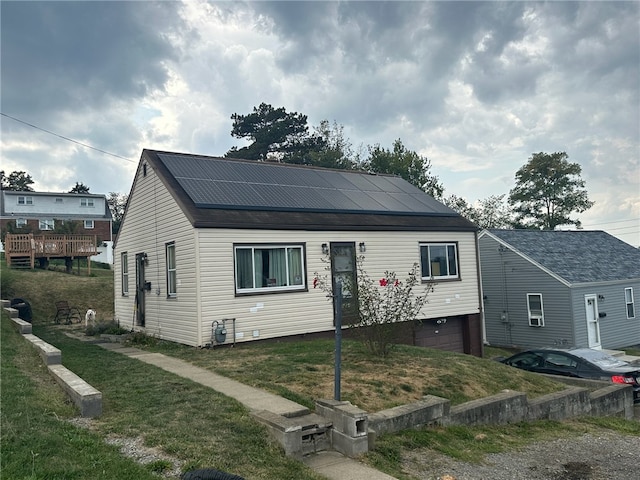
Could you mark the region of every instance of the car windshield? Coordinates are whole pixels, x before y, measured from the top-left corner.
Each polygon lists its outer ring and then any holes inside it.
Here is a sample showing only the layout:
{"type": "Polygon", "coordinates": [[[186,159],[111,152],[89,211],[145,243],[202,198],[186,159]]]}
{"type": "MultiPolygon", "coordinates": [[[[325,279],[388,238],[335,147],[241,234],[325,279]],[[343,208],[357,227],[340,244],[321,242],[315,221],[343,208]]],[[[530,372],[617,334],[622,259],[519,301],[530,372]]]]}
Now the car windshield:
{"type": "Polygon", "coordinates": [[[630,365],[626,362],[617,358],[600,351],[591,349],[578,349],[570,352],[574,355],[578,356],[602,368],[624,367],[630,365]]]}

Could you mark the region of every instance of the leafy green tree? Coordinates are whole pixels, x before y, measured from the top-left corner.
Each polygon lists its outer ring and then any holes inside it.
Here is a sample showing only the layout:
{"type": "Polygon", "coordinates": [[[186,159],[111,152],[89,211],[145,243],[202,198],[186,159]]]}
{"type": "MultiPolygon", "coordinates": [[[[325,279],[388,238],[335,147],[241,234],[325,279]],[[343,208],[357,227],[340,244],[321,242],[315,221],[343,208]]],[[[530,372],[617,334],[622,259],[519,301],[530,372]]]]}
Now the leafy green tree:
{"type": "Polygon", "coordinates": [[[566,152],[557,152],[550,154],[539,152],[532,155],[527,163],[516,172],[516,183],[509,195],[509,204],[513,209],[515,216],[514,224],[527,228],[545,229],[552,230],[561,225],[581,225],[580,220],[569,218],[573,212],[582,213],[591,207],[595,203],[588,199],[587,192],[584,188],[586,182],[580,178],[581,168],[579,164],[567,162],[568,156],[566,152]]]}
{"type": "Polygon", "coordinates": [[[82,194],[86,194],[90,193],[90,188],[82,183],[76,182],[75,186],[67,193],[82,194]]]}
{"type": "Polygon", "coordinates": [[[393,150],[383,148],[378,144],[369,147],[369,156],[365,163],[365,167],[369,172],[392,174],[399,176],[416,186],[435,198],[441,198],[443,193],[444,189],[437,176],[429,174],[431,167],[431,162],[425,157],[419,155],[413,151],[407,150],[399,138],[393,143],[393,150]]]}
{"type": "Polygon", "coordinates": [[[7,176],[5,176],[5,171],[0,171],[0,187],[2,190],[17,191],[34,191],[31,186],[34,182],[30,175],[23,171],[14,171],[7,176]]]}
{"type": "Polygon", "coordinates": [[[441,199],[445,205],[454,210],[462,216],[467,219],[477,224],[477,213],[475,209],[472,205],[468,203],[466,199],[453,194],[441,199]]]}
{"type": "Polygon", "coordinates": [[[231,135],[237,138],[244,138],[253,141],[250,145],[241,148],[233,147],[224,156],[262,161],[271,161],[287,163],[304,164],[308,163],[308,152],[319,150],[323,145],[322,137],[310,134],[307,122],[307,116],[294,112],[287,113],[284,107],[275,109],[270,105],[261,102],[259,107],[254,107],[253,112],[247,115],[242,115],[235,113],[231,116],[233,123],[231,135]]]}
{"type": "Polygon", "coordinates": [[[318,148],[309,152],[308,157],[309,164],[320,167],[342,169],[353,169],[357,168],[358,162],[357,156],[354,154],[351,143],[344,137],[344,127],[334,122],[332,126],[328,120],[322,120],[320,125],[314,128],[316,136],[322,139],[318,144],[318,148]]]}
{"type": "Polygon", "coordinates": [[[116,192],[109,192],[106,200],[112,215],[112,233],[117,234],[120,228],[128,199],[128,195],[120,194],[116,192]]]}
{"type": "Polygon", "coordinates": [[[484,199],[480,199],[473,205],[468,203],[465,198],[452,194],[442,199],[442,202],[457,212],[464,217],[473,222],[480,228],[510,228],[512,225],[512,214],[511,210],[505,201],[506,194],[498,195],[492,195],[484,199]]]}

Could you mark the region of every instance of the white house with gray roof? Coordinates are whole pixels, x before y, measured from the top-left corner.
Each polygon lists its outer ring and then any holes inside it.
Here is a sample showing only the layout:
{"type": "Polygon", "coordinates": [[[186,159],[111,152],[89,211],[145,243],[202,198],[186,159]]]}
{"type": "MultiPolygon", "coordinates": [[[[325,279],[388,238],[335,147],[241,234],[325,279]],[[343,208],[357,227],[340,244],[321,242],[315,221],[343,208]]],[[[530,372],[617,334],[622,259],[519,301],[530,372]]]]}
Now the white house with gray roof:
{"type": "Polygon", "coordinates": [[[484,230],[479,236],[486,341],[491,345],[524,347],[567,346],[614,349],[640,343],[640,312],[634,298],[640,290],[640,250],[602,231],[582,231],[498,230],[484,230]]]}
{"type": "MultiPolygon", "coordinates": [[[[143,150],[114,250],[115,290],[115,313],[121,325],[165,339],[193,346],[252,341],[302,335],[331,334],[334,328],[332,305],[324,291],[313,287],[316,272],[350,283],[357,275],[356,256],[363,255],[363,267],[372,279],[381,278],[386,270],[395,271],[402,280],[416,262],[420,265],[424,283],[433,278],[438,283],[421,313],[421,323],[407,327],[406,342],[478,355],[482,355],[481,301],[477,249],[477,226],[399,177],[294,165],[143,150]],[[218,337],[211,333],[224,324],[227,335],[218,337]]],[[[343,317],[352,321],[358,293],[354,291],[345,299],[343,317]]]]}

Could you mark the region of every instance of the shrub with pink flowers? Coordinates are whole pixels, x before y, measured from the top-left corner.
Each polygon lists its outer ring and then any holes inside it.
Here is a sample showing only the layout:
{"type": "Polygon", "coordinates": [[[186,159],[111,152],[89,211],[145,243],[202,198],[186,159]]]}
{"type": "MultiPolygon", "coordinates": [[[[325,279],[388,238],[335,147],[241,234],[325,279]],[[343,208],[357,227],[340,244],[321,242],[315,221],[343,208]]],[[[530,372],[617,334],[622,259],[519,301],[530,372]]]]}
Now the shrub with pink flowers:
{"type": "MultiPolygon", "coordinates": [[[[398,279],[396,273],[392,271],[385,271],[384,277],[373,281],[363,267],[364,256],[358,256],[356,260],[357,268],[357,290],[359,321],[354,325],[360,337],[372,354],[384,357],[388,356],[392,348],[398,341],[398,329],[395,324],[401,322],[415,322],[427,300],[428,295],[433,291],[435,284],[432,280],[423,284],[420,273],[420,265],[415,262],[404,280],[398,279]]],[[[319,288],[331,295],[331,284],[326,275],[320,275],[316,273],[313,283],[314,288],[319,288]]],[[[351,291],[351,286],[345,286],[345,291],[351,291]]]]}

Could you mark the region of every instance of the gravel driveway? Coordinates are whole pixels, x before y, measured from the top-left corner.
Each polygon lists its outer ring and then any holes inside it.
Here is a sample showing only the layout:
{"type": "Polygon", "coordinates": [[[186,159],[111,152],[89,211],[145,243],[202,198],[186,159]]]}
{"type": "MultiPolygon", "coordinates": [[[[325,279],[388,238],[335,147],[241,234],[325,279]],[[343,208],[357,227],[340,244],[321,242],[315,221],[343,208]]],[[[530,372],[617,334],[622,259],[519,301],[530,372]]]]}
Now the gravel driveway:
{"type": "Polygon", "coordinates": [[[482,465],[459,462],[438,453],[427,450],[412,452],[405,460],[404,467],[406,472],[422,480],[589,480],[640,479],[640,437],[623,435],[610,432],[585,434],[578,437],[531,444],[521,451],[488,455],[482,465]]]}

